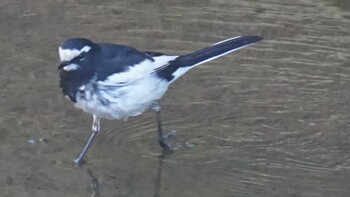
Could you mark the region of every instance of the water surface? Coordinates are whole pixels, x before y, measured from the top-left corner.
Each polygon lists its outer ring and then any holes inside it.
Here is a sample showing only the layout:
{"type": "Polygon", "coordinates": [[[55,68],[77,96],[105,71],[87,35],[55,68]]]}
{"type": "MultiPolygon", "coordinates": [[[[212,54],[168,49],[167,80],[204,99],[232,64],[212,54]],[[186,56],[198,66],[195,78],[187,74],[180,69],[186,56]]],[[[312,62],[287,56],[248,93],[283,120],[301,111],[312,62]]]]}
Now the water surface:
{"type": "Polygon", "coordinates": [[[95,196],[221,196],[225,197],[248,196],[332,197],[348,196],[350,176],[350,109],[349,104],[350,88],[350,28],[349,1],[313,0],[282,1],[268,0],[230,1],[226,0],[176,1],[92,1],[71,0],[49,1],[3,0],[0,4],[0,52],[1,56],[0,95],[0,159],[1,185],[0,196],[92,196],[91,184],[99,190],[95,196]],[[170,155],[162,155],[158,146],[153,113],[149,112],[125,121],[102,121],[102,131],[87,156],[88,163],[82,169],[73,165],[71,160],[79,153],[90,133],[91,117],[74,108],[63,97],[58,87],[57,64],[57,47],[64,39],[72,37],[87,37],[96,41],[126,44],[143,50],[158,51],[174,54],[184,54],[229,37],[247,34],[264,36],[264,41],[194,69],[172,85],[162,100],[164,126],[168,129],[177,128],[178,134],[171,142],[182,148],[170,155]],[[39,138],[45,138],[49,142],[40,142],[39,138]],[[27,140],[35,140],[33,145],[27,140]]]}

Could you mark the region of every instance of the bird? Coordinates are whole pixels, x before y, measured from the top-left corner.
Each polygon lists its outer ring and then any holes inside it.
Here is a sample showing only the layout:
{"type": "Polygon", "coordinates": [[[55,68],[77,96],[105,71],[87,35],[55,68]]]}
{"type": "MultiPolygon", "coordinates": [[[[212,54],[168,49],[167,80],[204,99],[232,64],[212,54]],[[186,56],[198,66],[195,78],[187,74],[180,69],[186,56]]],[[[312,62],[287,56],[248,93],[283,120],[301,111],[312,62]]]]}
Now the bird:
{"type": "Polygon", "coordinates": [[[118,120],[140,115],[148,109],[155,111],[158,136],[158,143],[164,151],[172,151],[173,147],[165,140],[175,135],[175,131],[164,133],[162,127],[162,123],[160,117],[161,107],[157,102],[165,93],[170,85],[189,70],[199,65],[215,59],[264,39],[260,36],[250,35],[234,37],[218,42],[207,47],[184,55],[175,55],[157,52],[143,51],[125,45],[108,43],[98,43],[86,38],[71,38],[64,41],[59,45],[58,50],[60,62],[58,68],[59,76],[60,80],[59,84],[64,96],[72,102],[76,108],[80,109],[93,116],[92,129],[92,133],[78,157],[72,161],[79,165],[83,163],[83,159],[97,134],[99,133],[101,128],[100,121],[102,119],[118,120]]]}

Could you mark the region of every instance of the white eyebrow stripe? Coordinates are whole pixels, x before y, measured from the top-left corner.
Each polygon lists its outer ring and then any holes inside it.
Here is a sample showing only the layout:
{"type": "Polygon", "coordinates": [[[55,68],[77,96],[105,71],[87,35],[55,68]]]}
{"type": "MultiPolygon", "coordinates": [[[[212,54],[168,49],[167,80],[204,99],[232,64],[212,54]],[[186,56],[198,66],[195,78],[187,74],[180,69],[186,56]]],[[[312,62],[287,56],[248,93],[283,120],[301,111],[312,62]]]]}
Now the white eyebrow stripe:
{"type": "Polygon", "coordinates": [[[88,52],[92,49],[91,48],[90,46],[84,46],[83,48],[79,50],[77,49],[65,49],[61,47],[59,47],[59,54],[60,60],[61,62],[68,61],[69,61],[78,56],[83,52],[88,52]]]}

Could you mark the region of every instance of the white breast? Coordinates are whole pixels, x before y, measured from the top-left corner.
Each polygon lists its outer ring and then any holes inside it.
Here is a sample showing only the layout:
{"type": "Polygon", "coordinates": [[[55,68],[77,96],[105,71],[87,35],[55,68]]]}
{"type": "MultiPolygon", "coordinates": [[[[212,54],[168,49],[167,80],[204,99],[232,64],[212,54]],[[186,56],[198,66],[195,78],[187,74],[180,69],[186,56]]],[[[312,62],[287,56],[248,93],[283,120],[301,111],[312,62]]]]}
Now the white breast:
{"type": "Polygon", "coordinates": [[[135,81],[124,86],[106,86],[102,84],[98,84],[94,90],[92,84],[85,85],[83,93],[77,93],[77,103],[74,105],[88,113],[109,119],[122,119],[131,116],[135,116],[139,115],[149,108],[150,104],[156,100],[161,98],[168,88],[168,82],[153,75],[150,75],[149,77],[135,81]]]}

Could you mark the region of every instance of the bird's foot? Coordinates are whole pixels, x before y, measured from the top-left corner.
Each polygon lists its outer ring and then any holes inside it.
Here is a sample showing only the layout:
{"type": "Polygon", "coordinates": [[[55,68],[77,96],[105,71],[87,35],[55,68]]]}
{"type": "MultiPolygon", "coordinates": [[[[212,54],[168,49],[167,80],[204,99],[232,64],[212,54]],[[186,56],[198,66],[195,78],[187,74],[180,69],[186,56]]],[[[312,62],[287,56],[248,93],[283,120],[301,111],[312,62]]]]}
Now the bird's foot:
{"type": "Polygon", "coordinates": [[[171,152],[175,150],[174,149],[169,143],[165,142],[168,139],[174,136],[175,134],[176,136],[176,130],[172,130],[168,132],[164,134],[163,135],[163,136],[159,138],[159,144],[163,149],[163,150],[167,152],[171,152]]]}
{"type": "Polygon", "coordinates": [[[79,166],[84,166],[82,165],[86,164],[86,161],[81,157],[79,157],[75,159],[74,158],[73,163],[79,166]]]}

